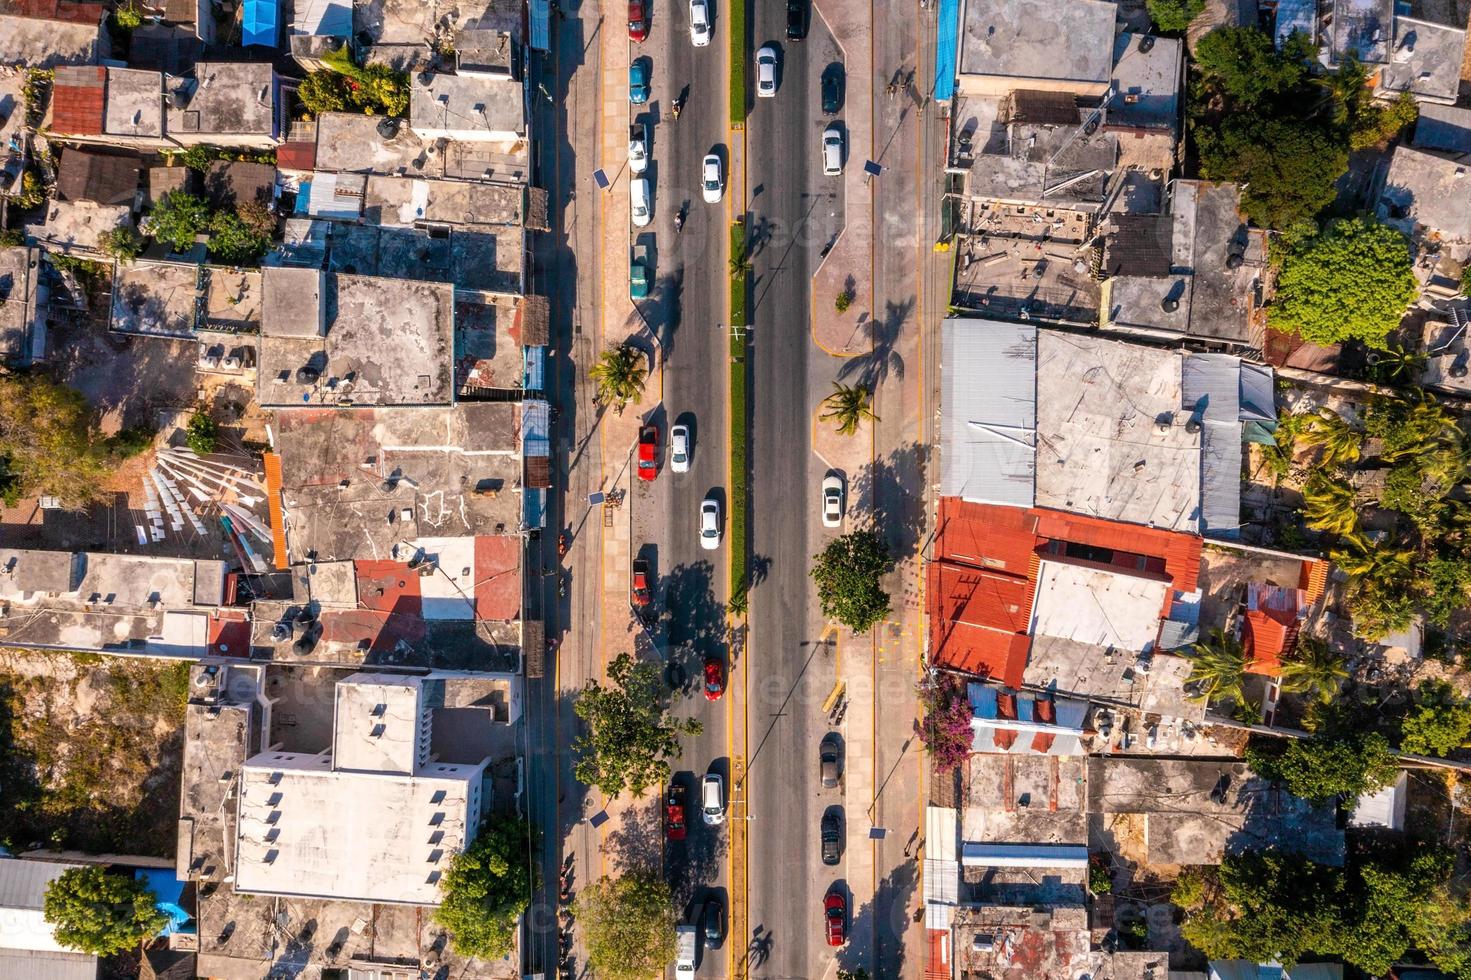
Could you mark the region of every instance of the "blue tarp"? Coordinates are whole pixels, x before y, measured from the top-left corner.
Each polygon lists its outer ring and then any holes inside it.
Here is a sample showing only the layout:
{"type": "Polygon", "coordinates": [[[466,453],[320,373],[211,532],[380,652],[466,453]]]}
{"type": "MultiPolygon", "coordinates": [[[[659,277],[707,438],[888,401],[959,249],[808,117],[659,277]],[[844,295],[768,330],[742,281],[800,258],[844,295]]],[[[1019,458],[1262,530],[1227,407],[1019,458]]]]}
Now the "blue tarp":
{"type": "Polygon", "coordinates": [[[960,0],[940,0],[938,14],[936,59],[935,64],[934,97],[937,102],[949,102],[953,99],[957,75],[958,41],[960,13],[960,0]]]}
{"type": "Polygon", "coordinates": [[[166,936],[177,933],[192,934],[195,930],[191,922],[192,917],[178,904],[183,894],[185,883],[179,880],[172,870],[156,869],[135,869],[135,879],[145,882],[156,897],[156,908],[164,913],[169,919],[157,935],[166,936]]]}
{"type": "Polygon", "coordinates": [[[243,13],[243,45],[248,46],[259,46],[276,47],[279,33],[279,19],[278,0],[244,0],[243,13]]]}

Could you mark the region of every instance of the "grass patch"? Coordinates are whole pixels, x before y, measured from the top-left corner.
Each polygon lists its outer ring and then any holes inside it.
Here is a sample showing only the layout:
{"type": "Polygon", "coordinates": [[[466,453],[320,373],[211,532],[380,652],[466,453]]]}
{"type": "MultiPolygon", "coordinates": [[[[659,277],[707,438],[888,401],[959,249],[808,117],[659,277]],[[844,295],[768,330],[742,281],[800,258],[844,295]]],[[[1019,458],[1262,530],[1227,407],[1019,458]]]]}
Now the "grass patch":
{"type": "Polygon", "coordinates": [[[730,121],[732,125],[743,125],[746,115],[746,80],[745,76],[747,60],[747,0],[736,0],[730,6],[728,13],[730,24],[730,74],[729,103],[730,121]]]}
{"type": "Polygon", "coordinates": [[[731,327],[729,345],[730,365],[729,434],[730,456],[729,472],[730,548],[730,609],[736,615],[745,615],[749,585],[747,552],[748,463],[746,339],[746,320],[748,284],[745,229],[742,223],[732,224],[730,248],[731,327]]]}

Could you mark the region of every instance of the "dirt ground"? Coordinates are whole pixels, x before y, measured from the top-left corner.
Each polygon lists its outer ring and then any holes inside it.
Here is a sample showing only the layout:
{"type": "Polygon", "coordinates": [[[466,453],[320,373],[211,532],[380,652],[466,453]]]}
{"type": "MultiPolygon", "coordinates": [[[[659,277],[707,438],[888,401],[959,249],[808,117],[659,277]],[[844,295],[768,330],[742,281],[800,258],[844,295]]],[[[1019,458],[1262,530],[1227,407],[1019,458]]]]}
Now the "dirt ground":
{"type": "Polygon", "coordinates": [[[0,798],[0,842],[14,849],[45,846],[168,857],[174,854],[183,735],[183,710],[187,695],[187,664],[162,664],[149,660],[0,649],[0,798]]]}

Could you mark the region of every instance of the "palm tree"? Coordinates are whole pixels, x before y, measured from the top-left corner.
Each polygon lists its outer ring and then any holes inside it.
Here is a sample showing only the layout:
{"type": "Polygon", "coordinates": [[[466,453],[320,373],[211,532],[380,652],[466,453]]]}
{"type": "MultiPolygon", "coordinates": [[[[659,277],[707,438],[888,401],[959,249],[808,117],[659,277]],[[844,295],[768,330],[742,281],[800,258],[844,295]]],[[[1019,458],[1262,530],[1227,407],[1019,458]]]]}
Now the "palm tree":
{"type": "Polygon", "coordinates": [[[641,396],[647,375],[646,358],[641,352],[628,344],[616,347],[611,347],[602,352],[597,363],[591,368],[589,374],[596,384],[596,397],[599,402],[613,406],[620,415],[628,402],[641,396]]]}
{"type": "Polygon", "coordinates": [[[845,385],[834,381],[833,386],[835,390],[822,402],[827,409],[819,418],[826,420],[831,420],[837,423],[838,432],[843,435],[852,435],[856,433],[859,426],[864,419],[877,421],[878,417],[872,412],[872,390],[864,385],[845,385]]]}
{"type": "Polygon", "coordinates": [[[1239,640],[1217,629],[1213,631],[1209,639],[1194,644],[1190,673],[1184,684],[1197,686],[1196,700],[1209,702],[1228,700],[1241,704],[1245,702],[1244,684],[1247,662],[1245,652],[1239,640]]]}
{"type": "Polygon", "coordinates": [[[1365,436],[1337,413],[1325,408],[1309,418],[1307,427],[1299,436],[1302,443],[1308,446],[1317,446],[1321,451],[1321,463],[1329,467],[1338,467],[1359,461],[1365,436]]]}
{"type": "Polygon", "coordinates": [[[1400,347],[1393,347],[1373,352],[1377,359],[1373,374],[1380,383],[1413,382],[1427,360],[1426,356],[1413,349],[1400,347]]]}
{"type": "Polygon", "coordinates": [[[1353,489],[1346,481],[1322,474],[1321,470],[1309,478],[1303,489],[1303,505],[1302,514],[1308,526],[1317,530],[1344,536],[1352,534],[1357,530],[1359,518],[1355,507],[1356,495],[1353,489]]]}
{"type": "Polygon", "coordinates": [[[1382,543],[1371,542],[1363,535],[1356,531],[1345,535],[1344,546],[1330,551],[1329,558],[1347,575],[1350,585],[1366,580],[1388,582],[1396,580],[1404,581],[1410,572],[1415,551],[1396,542],[1382,543]]]}
{"type": "Polygon", "coordinates": [[[1349,675],[1343,658],[1332,651],[1324,641],[1316,637],[1304,635],[1299,637],[1294,657],[1281,665],[1281,687],[1288,692],[1302,694],[1313,694],[1319,702],[1326,705],[1330,702],[1349,675]]]}

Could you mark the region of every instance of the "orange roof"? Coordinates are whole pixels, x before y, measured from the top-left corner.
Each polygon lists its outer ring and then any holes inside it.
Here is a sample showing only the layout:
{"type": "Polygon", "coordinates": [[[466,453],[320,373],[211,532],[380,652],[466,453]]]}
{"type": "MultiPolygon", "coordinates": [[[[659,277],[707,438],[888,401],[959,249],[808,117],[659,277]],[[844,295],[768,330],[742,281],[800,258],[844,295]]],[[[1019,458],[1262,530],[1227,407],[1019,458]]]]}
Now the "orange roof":
{"type": "Polygon", "coordinates": [[[935,553],[951,560],[1021,576],[1027,575],[1030,562],[1039,544],[1035,520],[1030,511],[1016,507],[969,503],[954,497],[941,498],[935,553]]]}
{"type": "Polygon", "coordinates": [[[1162,559],[1175,591],[1192,592],[1196,589],[1200,570],[1203,539],[1195,535],[1102,519],[1088,516],[1034,508],[1032,512],[1037,517],[1037,535],[1045,539],[1059,540],[1162,559]]]}
{"type": "Polygon", "coordinates": [[[276,159],[277,166],[282,169],[313,170],[315,165],[316,147],[315,142],[299,142],[287,142],[277,148],[276,159]]]}
{"type": "Polygon", "coordinates": [[[487,536],[479,535],[474,538],[474,603],[476,619],[504,621],[518,619],[521,613],[522,588],[521,573],[522,543],[520,537],[508,535],[487,536]]]}
{"type": "Polygon", "coordinates": [[[1019,686],[1031,641],[1027,633],[1031,609],[1028,600],[1029,580],[944,561],[929,565],[930,629],[934,644],[933,658],[937,664],[964,672],[997,679],[1010,686],[1019,686]]]}
{"type": "Polygon", "coordinates": [[[53,85],[51,129],[58,134],[98,135],[104,132],[104,114],[106,69],[99,66],[70,66],[56,68],[53,85]]]}
{"type": "Polygon", "coordinates": [[[1282,661],[1295,645],[1297,631],[1295,617],[1267,609],[1248,611],[1245,616],[1244,646],[1248,661],[1247,672],[1273,677],[1279,676],[1282,661]]]}
{"type": "Polygon", "coordinates": [[[1326,587],[1327,579],[1330,568],[1330,563],[1324,560],[1305,559],[1302,563],[1298,587],[1305,592],[1305,605],[1312,606],[1323,597],[1326,587]]]}

